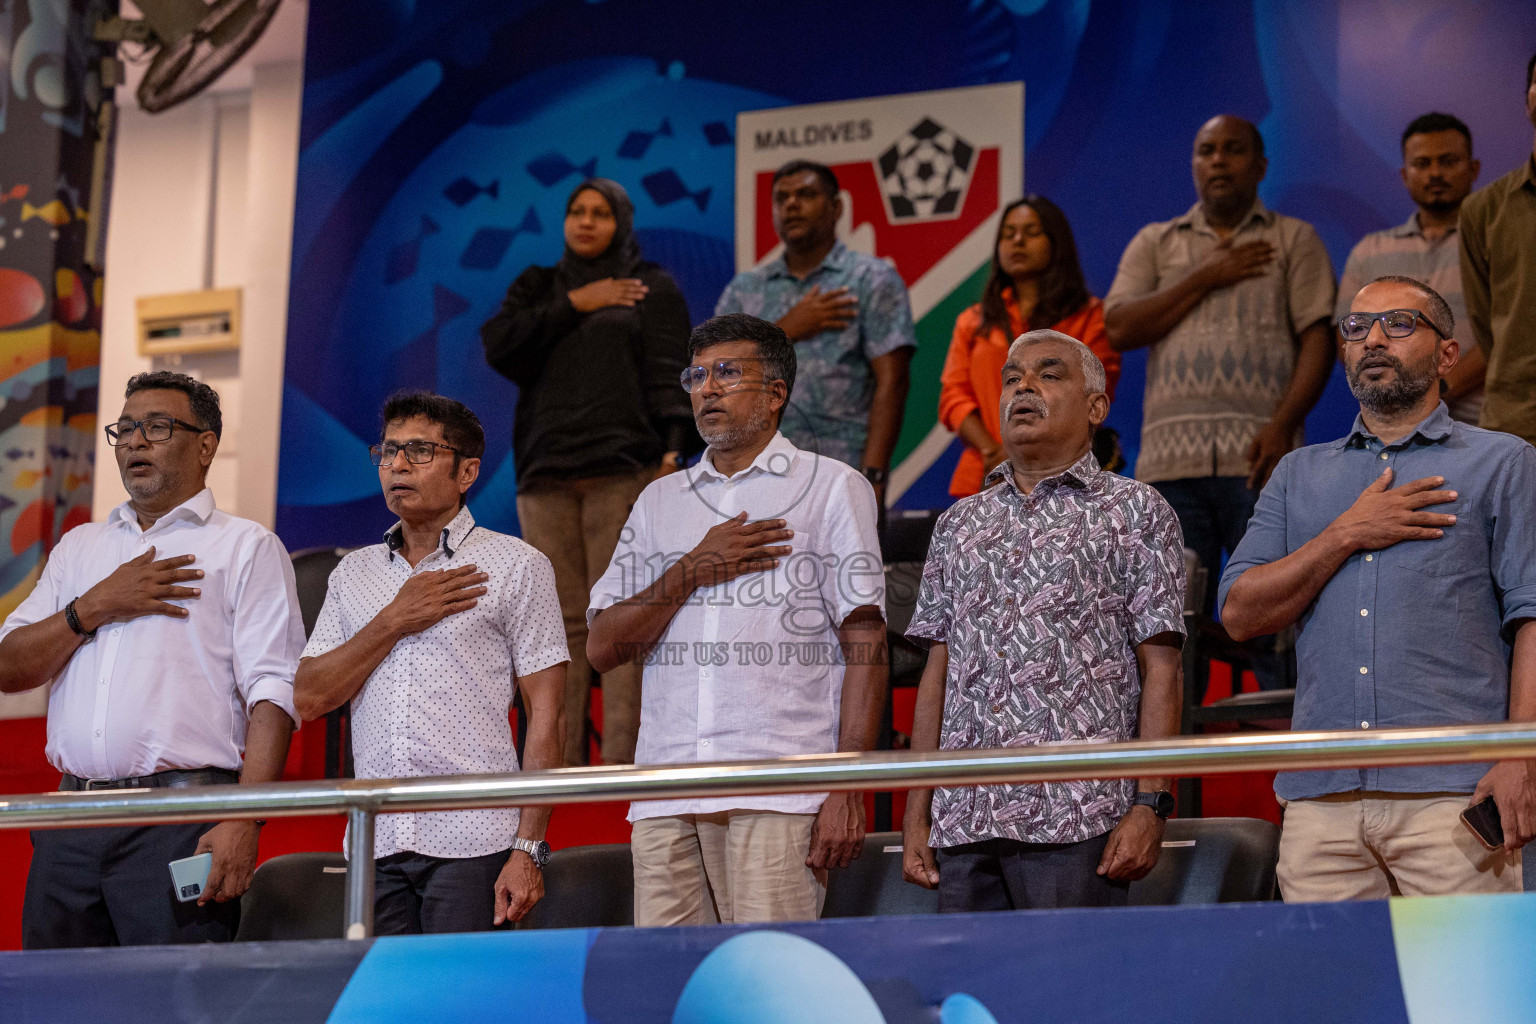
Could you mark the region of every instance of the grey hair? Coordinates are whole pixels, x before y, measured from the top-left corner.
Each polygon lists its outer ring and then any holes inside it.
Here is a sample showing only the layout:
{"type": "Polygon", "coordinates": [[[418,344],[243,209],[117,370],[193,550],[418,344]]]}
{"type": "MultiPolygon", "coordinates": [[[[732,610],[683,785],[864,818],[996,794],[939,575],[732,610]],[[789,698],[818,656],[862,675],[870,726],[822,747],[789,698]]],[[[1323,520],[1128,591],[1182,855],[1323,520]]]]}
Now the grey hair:
{"type": "Polygon", "coordinates": [[[1086,385],[1086,391],[1090,394],[1107,392],[1106,373],[1102,363],[1088,346],[1066,334],[1051,329],[1040,329],[1027,332],[1016,338],[1010,347],[1008,355],[1011,360],[1015,348],[1048,341],[1053,341],[1065,343],[1074,348],[1078,356],[1086,385]]]}
{"type": "Polygon", "coordinates": [[[1427,308],[1419,311],[1429,316],[1434,327],[1445,332],[1445,338],[1454,338],[1455,319],[1449,304],[1438,292],[1422,281],[1403,275],[1385,275],[1372,280],[1369,285],[1384,283],[1410,287],[1420,292],[1424,297],[1427,308]]]}

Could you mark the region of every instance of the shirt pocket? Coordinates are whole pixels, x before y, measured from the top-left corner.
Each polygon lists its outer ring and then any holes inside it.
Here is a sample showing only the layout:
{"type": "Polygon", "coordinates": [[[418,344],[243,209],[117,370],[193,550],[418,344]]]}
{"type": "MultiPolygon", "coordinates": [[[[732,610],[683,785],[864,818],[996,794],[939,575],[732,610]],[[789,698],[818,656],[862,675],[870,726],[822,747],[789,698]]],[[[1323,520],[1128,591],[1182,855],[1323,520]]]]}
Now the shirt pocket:
{"type": "Polygon", "coordinates": [[[1431,513],[1457,515],[1457,524],[1445,529],[1443,537],[1433,539],[1402,541],[1385,550],[1384,559],[1388,567],[1407,574],[1410,581],[1415,576],[1446,578],[1478,574],[1486,575],[1490,572],[1488,544],[1475,516],[1469,516],[1465,500],[1460,498],[1451,502],[1422,509],[1431,513]]]}

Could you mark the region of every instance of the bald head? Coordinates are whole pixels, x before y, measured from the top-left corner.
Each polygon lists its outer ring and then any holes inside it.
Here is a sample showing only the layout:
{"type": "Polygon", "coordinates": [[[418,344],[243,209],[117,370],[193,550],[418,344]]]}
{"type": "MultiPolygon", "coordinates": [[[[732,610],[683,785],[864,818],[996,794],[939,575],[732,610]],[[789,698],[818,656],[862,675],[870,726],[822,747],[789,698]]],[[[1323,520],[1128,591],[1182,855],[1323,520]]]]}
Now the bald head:
{"type": "Polygon", "coordinates": [[[1262,137],[1254,123],[1233,115],[1223,114],[1212,118],[1203,125],[1196,136],[1192,158],[1192,170],[1195,187],[1208,215],[1226,219],[1245,213],[1255,202],[1259,185],[1267,169],[1262,137]]]}

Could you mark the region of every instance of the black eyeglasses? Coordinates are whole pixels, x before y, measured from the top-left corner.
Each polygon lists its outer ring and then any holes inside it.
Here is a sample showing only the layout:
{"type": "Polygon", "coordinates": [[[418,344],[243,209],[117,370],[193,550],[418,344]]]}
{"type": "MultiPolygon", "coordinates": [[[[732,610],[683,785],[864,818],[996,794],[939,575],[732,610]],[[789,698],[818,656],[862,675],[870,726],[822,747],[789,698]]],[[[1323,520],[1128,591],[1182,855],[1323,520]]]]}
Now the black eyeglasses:
{"type": "Polygon", "coordinates": [[[197,433],[207,432],[207,429],[172,417],[152,417],[143,420],[131,421],[123,421],[106,425],[104,429],[110,444],[115,447],[127,445],[131,442],[135,429],[141,431],[146,441],[152,443],[160,443],[170,440],[175,428],[179,427],[197,433]]]}
{"type": "Polygon", "coordinates": [[[371,461],[375,467],[392,463],[399,452],[404,452],[409,463],[415,465],[424,465],[434,460],[436,449],[442,448],[460,455],[459,450],[448,445],[424,440],[413,440],[402,444],[391,442],[372,445],[369,450],[371,461]]]}
{"type": "Polygon", "coordinates": [[[1373,323],[1381,321],[1383,333],[1389,338],[1398,339],[1409,337],[1416,332],[1419,321],[1425,323],[1442,338],[1450,337],[1421,311],[1414,309],[1397,309],[1377,313],[1355,312],[1348,314],[1337,321],[1337,326],[1343,339],[1348,342],[1361,342],[1368,336],[1373,323]]]}

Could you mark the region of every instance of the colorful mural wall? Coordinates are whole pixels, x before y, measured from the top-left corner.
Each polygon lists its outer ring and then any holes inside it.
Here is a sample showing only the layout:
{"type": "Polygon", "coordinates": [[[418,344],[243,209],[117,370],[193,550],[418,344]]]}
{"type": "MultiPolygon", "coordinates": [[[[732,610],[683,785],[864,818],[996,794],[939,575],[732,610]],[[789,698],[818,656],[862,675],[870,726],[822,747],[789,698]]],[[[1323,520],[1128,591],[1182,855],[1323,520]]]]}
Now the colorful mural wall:
{"type": "Polygon", "coordinates": [[[96,114],[102,95],[97,67],[100,51],[87,30],[105,6],[104,0],[0,0],[0,615],[10,612],[30,590],[49,551],[65,530],[89,520],[92,494],[103,279],[98,268],[87,265],[86,236],[91,217],[102,212],[88,209],[96,114]]]}

